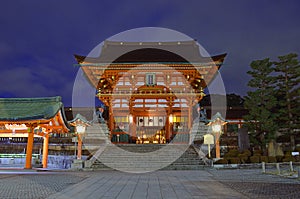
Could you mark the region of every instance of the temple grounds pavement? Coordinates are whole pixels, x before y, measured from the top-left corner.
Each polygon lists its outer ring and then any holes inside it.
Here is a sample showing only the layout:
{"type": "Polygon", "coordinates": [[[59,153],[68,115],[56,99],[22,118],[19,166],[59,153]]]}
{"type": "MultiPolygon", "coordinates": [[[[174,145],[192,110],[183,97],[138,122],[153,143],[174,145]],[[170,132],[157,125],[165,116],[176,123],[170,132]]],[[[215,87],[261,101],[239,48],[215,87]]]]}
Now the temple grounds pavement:
{"type": "Polygon", "coordinates": [[[20,170],[5,168],[7,169],[0,169],[0,198],[45,198],[52,199],[56,198],[69,199],[93,198],[116,199],[138,198],[136,199],[151,198],[155,199],[164,198],[170,199],[179,198],[185,198],[189,199],[196,198],[271,198],[300,198],[300,180],[280,177],[275,175],[262,174],[260,169],[213,169],[209,168],[201,170],[189,170],[181,171],[177,170],[169,171],[163,170],[149,173],[139,174],[125,173],[118,171],[107,170],[101,171],[56,171],[20,170]]]}

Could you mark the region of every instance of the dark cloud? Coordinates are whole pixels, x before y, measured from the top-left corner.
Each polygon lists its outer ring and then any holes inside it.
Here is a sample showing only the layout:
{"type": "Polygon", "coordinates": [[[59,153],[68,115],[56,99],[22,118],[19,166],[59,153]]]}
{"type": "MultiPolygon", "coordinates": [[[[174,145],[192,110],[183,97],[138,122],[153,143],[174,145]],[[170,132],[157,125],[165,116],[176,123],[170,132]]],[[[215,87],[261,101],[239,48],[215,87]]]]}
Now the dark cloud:
{"type": "Polygon", "coordinates": [[[0,10],[0,66],[1,70],[0,91],[0,97],[27,97],[61,95],[66,105],[71,105],[72,87],[78,67],[74,67],[75,61],[73,57],[74,53],[86,55],[98,44],[107,38],[122,31],[134,28],[152,26],[170,28],[182,32],[195,39],[212,55],[227,52],[227,57],[221,71],[227,92],[245,95],[248,89],[246,85],[249,78],[246,73],[252,60],[267,57],[275,58],[280,55],[292,52],[300,53],[300,29],[299,14],[300,2],[295,0],[285,1],[249,1],[236,1],[232,0],[226,1],[200,1],[196,0],[186,1],[162,1],[158,0],[146,1],[100,1],[96,0],[86,1],[76,0],[68,1],[48,0],[44,1],[31,0],[27,1],[3,1],[0,10]]]}

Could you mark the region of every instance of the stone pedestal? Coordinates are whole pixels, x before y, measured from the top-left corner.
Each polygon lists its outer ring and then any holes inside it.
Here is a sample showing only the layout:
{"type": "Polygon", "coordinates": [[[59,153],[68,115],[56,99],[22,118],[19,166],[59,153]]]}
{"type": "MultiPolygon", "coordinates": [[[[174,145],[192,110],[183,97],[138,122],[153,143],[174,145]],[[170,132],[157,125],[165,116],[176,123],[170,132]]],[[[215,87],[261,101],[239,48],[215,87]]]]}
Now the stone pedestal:
{"type": "Polygon", "coordinates": [[[84,162],[84,168],[91,168],[92,167],[93,161],[91,160],[87,160],[85,161],[84,162]]]}
{"type": "Polygon", "coordinates": [[[80,159],[74,159],[71,165],[71,169],[82,169],[83,167],[83,163],[84,161],[80,159]]]}

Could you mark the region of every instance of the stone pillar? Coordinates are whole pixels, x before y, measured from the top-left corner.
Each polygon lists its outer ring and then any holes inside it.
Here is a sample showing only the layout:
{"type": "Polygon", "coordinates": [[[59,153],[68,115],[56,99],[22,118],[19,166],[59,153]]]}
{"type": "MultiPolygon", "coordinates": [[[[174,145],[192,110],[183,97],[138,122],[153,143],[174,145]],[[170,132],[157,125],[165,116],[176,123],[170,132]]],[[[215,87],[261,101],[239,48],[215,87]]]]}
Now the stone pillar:
{"type": "Polygon", "coordinates": [[[239,150],[242,151],[243,151],[250,148],[250,144],[248,132],[247,128],[242,128],[238,129],[238,142],[239,150]]]}

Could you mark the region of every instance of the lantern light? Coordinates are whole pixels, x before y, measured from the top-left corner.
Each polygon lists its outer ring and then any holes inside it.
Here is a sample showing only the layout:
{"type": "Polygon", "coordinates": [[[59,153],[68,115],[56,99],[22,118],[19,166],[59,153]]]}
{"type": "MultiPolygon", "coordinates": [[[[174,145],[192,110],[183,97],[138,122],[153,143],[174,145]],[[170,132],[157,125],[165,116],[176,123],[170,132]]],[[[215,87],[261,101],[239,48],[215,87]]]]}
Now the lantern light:
{"type": "Polygon", "coordinates": [[[221,125],[219,124],[213,124],[212,127],[212,131],[215,132],[220,132],[221,130],[221,125]]]}
{"type": "Polygon", "coordinates": [[[86,126],[84,125],[78,124],[76,127],[76,132],[79,134],[84,134],[86,130],[86,126]]]}
{"type": "Polygon", "coordinates": [[[133,123],[133,117],[130,113],[129,118],[129,123],[133,123]]]}
{"type": "Polygon", "coordinates": [[[173,115],[171,113],[169,116],[169,123],[173,123],[173,115]]]}

